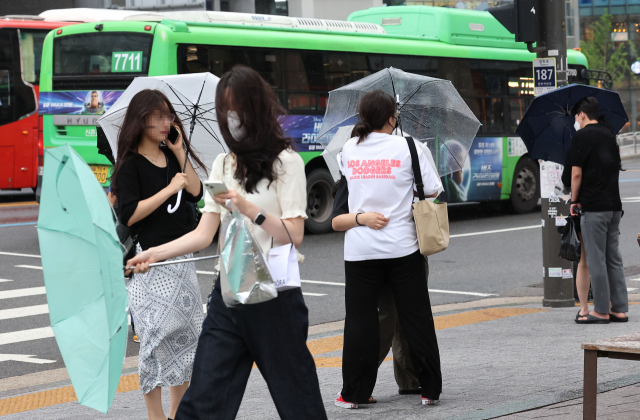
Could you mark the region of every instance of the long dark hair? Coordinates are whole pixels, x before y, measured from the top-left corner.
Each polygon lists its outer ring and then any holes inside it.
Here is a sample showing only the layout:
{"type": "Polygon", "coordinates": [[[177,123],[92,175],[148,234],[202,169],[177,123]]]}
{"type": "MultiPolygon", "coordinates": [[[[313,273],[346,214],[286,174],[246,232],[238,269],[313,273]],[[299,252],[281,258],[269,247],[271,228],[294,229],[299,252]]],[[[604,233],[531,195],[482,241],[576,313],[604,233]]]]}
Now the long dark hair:
{"type": "Polygon", "coordinates": [[[378,130],[382,129],[391,117],[395,116],[396,108],[396,102],[392,96],[381,90],[375,90],[366,94],[361,98],[358,110],[360,119],[353,129],[352,135],[359,137],[358,144],[362,142],[373,130],[378,130]]]}
{"type": "MultiPolygon", "coordinates": [[[[138,154],[137,150],[141,140],[143,132],[147,128],[146,121],[148,116],[156,110],[168,110],[171,114],[176,115],[176,112],[169,100],[161,91],[157,90],[146,89],[140,91],[132,98],[125,115],[123,123],[119,130],[116,163],[113,170],[111,178],[111,192],[117,195],[117,179],[119,171],[125,161],[133,155],[138,154]]],[[[206,171],[206,167],[203,162],[199,159],[195,151],[188,140],[180,118],[176,116],[175,123],[182,134],[183,143],[187,151],[191,163],[195,170],[201,169],[206,171]]]]}
{"type": "Polygon", "coordinates": [[[294,150],[292,138],[286,136],[277,119],[278,116],[286,113],[279,103],[277,97],[272,89],[257,72],[246,66],[236,65],[221,77],[216,89],[216,114],[221,133],[230,151],[236,155],[236,170],[234,176],[242,184],[248,193],[256,193],[256,187],[259,181],[265,178],[269,180],[269,185],[276,179],[277,175],[274,167],[274,163],[282,151],[288,149],[294,150]],[[237,113],[242,126],[246,131],[246,137],[240,141],[235,140],[230,133],[227,120],[227,113],[232,108],[237,113]]]}

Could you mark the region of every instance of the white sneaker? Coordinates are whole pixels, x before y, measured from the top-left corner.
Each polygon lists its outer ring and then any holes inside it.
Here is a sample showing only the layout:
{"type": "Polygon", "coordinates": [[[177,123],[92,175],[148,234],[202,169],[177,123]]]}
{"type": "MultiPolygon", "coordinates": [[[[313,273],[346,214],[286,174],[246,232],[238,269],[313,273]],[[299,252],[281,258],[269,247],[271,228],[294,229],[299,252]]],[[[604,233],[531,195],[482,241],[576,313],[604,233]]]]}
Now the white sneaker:
{"type": "Polygon", "coordinates": [[[349,409],[354,409],[358,408],[358,404],[356,403],[346,402],[342,397],[341,393],[339,393],[335,401],[335,405],[342,408],[349,409]]]}
{"type": "Polygon", "coordinates": [[[434,400],[423,397],[421,397],[422,405],[435,405],[440,401],[438,400],[434,400]]]}

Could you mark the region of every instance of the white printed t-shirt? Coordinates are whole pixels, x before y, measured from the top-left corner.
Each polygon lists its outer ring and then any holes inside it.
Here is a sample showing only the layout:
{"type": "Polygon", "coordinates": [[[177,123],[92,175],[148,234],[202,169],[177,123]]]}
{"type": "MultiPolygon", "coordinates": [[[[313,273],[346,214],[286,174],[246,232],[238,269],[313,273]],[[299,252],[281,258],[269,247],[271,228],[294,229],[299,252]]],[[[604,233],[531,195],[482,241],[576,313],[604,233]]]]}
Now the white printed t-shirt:
{"type": "MultiPolygon", "coordinates": [[[[349,192],[349,213],[378,212],[391,220],[382,230],[375,230],[365,226],[359,226],[346,231],[344,257],[346,261],[398,258],[412,254],[419,249],[415,226],[412,216],[413,193],[415,189],[410,152],[405,138],[383,133],[371,133],[358,145],[358,137],[348,140],[342,150],[341,169],[347,180],[349,192]]],[[[443,190],[439,177],[421,147],[416,147],[421,170],[425,195],[430,195],[443,190]]]]}

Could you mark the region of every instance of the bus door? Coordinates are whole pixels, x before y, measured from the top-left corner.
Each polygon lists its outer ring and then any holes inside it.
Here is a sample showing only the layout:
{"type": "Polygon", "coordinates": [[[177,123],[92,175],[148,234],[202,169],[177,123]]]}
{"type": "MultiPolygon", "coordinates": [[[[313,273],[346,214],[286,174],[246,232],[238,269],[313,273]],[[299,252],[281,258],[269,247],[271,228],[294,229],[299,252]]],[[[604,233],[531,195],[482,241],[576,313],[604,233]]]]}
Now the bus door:
{"type": "Polygon", "coordinates": [[[37,106],[36,95],[33,85],[23,80],[22,63],[20,49],[20,30],[13,28],[1,28],[0,33],[0,189],[16,189],[36,186],[37,168],[37,106]]]}

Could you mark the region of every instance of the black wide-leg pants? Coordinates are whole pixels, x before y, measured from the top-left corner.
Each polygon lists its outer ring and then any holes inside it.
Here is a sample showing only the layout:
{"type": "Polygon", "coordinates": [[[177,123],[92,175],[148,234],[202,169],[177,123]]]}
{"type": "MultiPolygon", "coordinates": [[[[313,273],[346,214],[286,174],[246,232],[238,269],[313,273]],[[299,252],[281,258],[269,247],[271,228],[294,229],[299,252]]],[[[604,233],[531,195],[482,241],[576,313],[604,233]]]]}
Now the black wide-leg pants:
{"type": "Polygon", "coordinates": [[[391,285],[401,326],[409,343],[411,359],[420,383],[423,397],[438,400],[442,389],[442,381],[439,352],[427,286],[424,259],[420,252],[416,252],[407,256],[398,258],[357,261],[345,261],[345,276],[346,280],[345,295],[346,312],[342,366],[343,380],[342,396],[345,401],[359,403],[367,402],[373,391],[377,377],[380,338],[378,316],[378,306],[380,290],[385,281],[391,285]]]}

